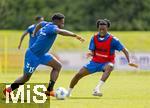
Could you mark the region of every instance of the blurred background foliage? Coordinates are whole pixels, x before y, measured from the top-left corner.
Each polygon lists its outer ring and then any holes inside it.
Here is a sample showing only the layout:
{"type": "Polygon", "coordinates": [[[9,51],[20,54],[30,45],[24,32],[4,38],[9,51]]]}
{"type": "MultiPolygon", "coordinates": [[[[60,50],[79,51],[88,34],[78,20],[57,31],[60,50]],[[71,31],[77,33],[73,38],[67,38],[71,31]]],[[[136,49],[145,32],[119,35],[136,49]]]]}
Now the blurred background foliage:
{"type": "Polygon", "coordinates": [[[58,12],[59,12],[63,13],[66,17],[66,24],[65,28],[78,31],[85,30],[89,31],[97,29],[96,28],[95,24],[97,19],[102,18],[106,18],[110,20],[111,20],[112,24],[111,30],[150,30],[150,8],[149,3],[150,5],[150,0],[0,0],[0,29],[24,29],[32,23],[34,23],[34,18],[36,15],[40,15],[44,16],[46,20],[51,21],[50,17],[53,13],[58,12]]]}

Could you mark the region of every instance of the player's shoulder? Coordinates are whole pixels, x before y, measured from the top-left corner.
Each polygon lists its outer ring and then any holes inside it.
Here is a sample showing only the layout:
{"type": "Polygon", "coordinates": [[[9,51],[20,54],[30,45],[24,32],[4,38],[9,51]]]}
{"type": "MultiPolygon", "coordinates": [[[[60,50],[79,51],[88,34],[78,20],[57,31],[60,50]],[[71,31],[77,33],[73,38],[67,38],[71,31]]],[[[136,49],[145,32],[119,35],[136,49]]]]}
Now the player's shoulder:
{"type": "Polygon", "coordinates": [[[111,38],[115,41],[119,41],[119,39],[115,36],[112,34],[109,35],[113,37],[111,38]]]}
{"type": "Polygon", "coordinates": [[[51,22],[47,22],[49,23],[47,25],[51,28],[57,28],[59,27],[55,24],[51,22]]]}
{"type": "Polygon", "coordinates": [[[45,21],[41,21],[40,23],[43,24],[47,24],[49,22],[45,21]]]}
{"type": "Polygon", "coordinates": [[[31,29],[35,27],[35,24],[31,24],[33,25],[28,26],[28,29],[31,29]]]}

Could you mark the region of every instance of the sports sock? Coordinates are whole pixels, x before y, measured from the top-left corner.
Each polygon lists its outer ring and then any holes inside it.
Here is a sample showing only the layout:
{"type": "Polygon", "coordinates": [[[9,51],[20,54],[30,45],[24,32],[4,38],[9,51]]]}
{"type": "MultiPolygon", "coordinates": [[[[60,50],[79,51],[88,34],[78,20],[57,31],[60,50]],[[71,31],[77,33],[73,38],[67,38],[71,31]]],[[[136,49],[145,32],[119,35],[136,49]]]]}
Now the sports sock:
{"type": "Polygon", "coordinates": [[[95,89],[97,90],[101,89],[101,88],[105,82],[101,80],[100,80],[95,89]]]}
{"type": "Polygon", "coordinates": [[[12,83],[10,87],[11,87],[12,91],[20,87],[19,86],[19,85],[23,85],[25,83],[12,83]]]}
{"type": "Polygon", "coordinates": [[[55,81],[50,80],[49,85],[47,89],[47,91],[52,91],[55,83],[55,81]]]}
{"type": "Polygon", "coordinates": [[[73,89],[74,88],[69,88],[68,90],[68,94],[72,94],[71,93],[73,89]]]}

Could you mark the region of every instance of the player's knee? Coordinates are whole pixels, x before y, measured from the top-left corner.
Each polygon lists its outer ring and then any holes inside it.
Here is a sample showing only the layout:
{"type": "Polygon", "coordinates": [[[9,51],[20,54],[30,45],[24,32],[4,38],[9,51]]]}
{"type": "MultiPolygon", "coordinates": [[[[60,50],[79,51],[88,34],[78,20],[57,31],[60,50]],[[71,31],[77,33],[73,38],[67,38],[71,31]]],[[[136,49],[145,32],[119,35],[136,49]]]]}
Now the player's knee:
{"type": "Polygon", "coordinates": [[[54,67],[55,70],[60,71],[62,67],[61,63],[58,63],[57,66],[54,67]]]}
{"type": "Polygon", "coordinates": [[[61,70],[62,66],[60,62],[58,65],[59,70],[61,70]]]}
{"type": "Polygon", "coordinates": [[[110,63],[109,63],[105,66],[104,71],[107,72],[111,72],[113,70],[114,66],[114,64],[110,63]]]}

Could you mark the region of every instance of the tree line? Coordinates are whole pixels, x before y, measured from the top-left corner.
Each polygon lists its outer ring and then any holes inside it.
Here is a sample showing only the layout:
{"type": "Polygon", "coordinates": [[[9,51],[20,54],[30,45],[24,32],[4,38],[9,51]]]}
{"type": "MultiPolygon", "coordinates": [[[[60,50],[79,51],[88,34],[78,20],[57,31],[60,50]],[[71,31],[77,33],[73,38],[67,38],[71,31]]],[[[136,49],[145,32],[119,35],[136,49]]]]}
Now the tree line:
{"type": "Polygon", "coordinates": [[[60,12],[64,14],[66,18],[65,23],[65,28],[79,31],[82,30],[96,30],[96,20],[100,18],[106,18],[110,20],[112,24],[111,25],[111,30],[150,30],[150,26],[149,28],[150,22],[150,8],[149,3],[150,5],[150,0],[0,0],[0,29],[24,29],[28,26],[34,23],[34,18],[36,15],[40,15],[44,16],[46,20],[51,21],[50,17],[53,13],[58,12],[60,12]]]}

